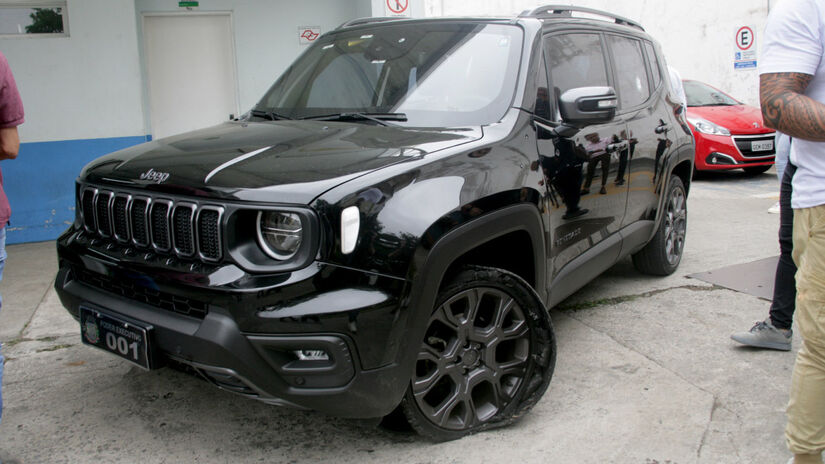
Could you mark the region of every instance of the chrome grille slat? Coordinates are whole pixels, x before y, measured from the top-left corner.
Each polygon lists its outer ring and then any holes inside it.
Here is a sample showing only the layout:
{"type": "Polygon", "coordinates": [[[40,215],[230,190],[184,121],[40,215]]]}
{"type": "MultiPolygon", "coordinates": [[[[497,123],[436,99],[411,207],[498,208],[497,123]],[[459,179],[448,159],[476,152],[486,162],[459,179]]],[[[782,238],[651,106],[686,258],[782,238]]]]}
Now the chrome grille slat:
{"type": "Polygon", "coordinates": [[[199,211],[197,221],[197,231],[199,254],[200,258],[206,261],[216,261],[220,260],[222,256],[221,221],[224,209],[216,207],[206,206],[199,211]]]}
{"type": "Polygon", "coordinates": [[[194,223],[193,225],[195,215],[196,205],[187,203],[179,203],[173,208],[172,219],[173,223],[172,234],[175,252],[180,256],[189,257],[195,255],[194,223]]]}
{"type": "Polygon", "coordinates": [[[113,193],[109,191],[98,191],[94,201],[95,219],[96,220],[98,233],[103,237],[107,238],[112,236],[111,212],[110,208],[112,203],[113,193]]]}
{"type": "Polygon", "coordinates": [[[147,217],[151,202],[150,198],[142,197],[137,197],[133,199],[129,208],[129,213],[131,226],[132,242],[139,247],[145,247],[149,246],[149,234],[147,217]]]}
{"type": "Polygon", "coordinates": [[[83,217],[84,228],[89,232],[96,232],[97,228],[95,218],[95,197],[97,193],[97,189],[91,188],[87,188],[82,191],[81,206],[81,210],[83,217]]]}
{"type": "Polygon", "coordinates": [[[92,186],[85,186],[79,190],[79,212],[81,223],[86,231],[99,237],[115,240],[123,245],[133,246],[138,250],[150,251],[162,254],[173,254],[183,258],[192,258],[211,263],[218,262],[223,258],[222,231],[223,206],[200,205],[196,202],[154,197],[154,195],[136,195],[127,191],[102,190],[92,186]]]}
{"type": "Polygon", "coordinates": [[[129,204],[131,200],[131,196],[127,194],[116,194],[112,206],[112,216],[114,237],[121,242],[127,242],[130,238],[129,229],[128,210],[129,204]]]}
{"type": "Polygon", "coordinates": [[[166,252],[171,250],[170,222],[170,215],[173,203],[169,200],[155,200],[150,210],[150,229],[152,245],[155,249],[162,252],[166,252]]]}

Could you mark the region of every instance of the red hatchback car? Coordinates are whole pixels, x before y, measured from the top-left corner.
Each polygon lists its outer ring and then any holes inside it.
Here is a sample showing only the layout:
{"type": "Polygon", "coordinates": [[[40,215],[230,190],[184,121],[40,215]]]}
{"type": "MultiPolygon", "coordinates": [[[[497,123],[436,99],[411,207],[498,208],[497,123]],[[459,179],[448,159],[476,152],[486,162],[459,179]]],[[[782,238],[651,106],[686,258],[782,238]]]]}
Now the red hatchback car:
{"type": "Polygon", "coordinates": [[[765,172],[774,164],[775,154],[775,131],[764,126],[760,109],[746,105],[717,89],[700,81],[684,80],[683,83],[687,101],[687,118],[695,138],[695,170],[718,170],[743,169],[746,173],[755,175],[765,172]]]}

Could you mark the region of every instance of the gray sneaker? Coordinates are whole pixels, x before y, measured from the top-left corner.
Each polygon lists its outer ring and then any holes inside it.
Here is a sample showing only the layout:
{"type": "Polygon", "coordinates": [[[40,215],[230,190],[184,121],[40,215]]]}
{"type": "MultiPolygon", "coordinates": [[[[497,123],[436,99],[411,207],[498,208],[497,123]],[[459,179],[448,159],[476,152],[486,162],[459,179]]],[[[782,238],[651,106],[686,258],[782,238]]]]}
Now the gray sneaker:
{"type": "Polygon", "coordinates": [[[764,348],[787,351],[791,350],[791,345],[792,329],[779,329],[772,325],[768,318],[764,321],[757,322],[748,332],[741,332],[732,334],[731,339],[742,344],[750,346],[764,348]]]}

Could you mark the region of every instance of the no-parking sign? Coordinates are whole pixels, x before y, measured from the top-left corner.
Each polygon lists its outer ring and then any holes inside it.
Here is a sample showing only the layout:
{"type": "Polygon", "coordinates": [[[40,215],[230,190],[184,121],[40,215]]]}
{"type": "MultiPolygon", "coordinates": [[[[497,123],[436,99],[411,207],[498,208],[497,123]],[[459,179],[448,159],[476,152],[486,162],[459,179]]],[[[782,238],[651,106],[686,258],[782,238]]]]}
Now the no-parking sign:
{"type": "Polygon", "coordinates": [[[410,16],[409,7],[410,0],[384,0],[385,4],[385,12],[386,16],[410,16]]]}
{"type": "Polygon", "coordinates": [[[742,26],[737,29],[735,35],[734,58],[734,69],[740,70],[742,69],[757,68],[757,63],[756,36],[753,28],[746,26],[742,26]]]}

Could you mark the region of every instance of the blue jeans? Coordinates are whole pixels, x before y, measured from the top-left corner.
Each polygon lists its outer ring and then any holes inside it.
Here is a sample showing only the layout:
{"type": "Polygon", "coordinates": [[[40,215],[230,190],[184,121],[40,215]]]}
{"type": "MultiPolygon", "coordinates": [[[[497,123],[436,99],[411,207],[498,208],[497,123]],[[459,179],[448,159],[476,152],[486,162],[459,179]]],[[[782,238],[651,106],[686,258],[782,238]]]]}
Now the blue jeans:
{"type": "MultiPolygon", "coordinates": [[[[5,248],[6,238],[6,228],[4,225],[0,230],[0,280],[2,280],[2,276],[7,256],[5,248]]],[[[2,355],[2,344],[0,344],[0,423],[2,420],[2,411],[3,407],[2,394],[2,386],[3,370],[4,358],[2,355]]],[[[0,297],[0,308],[2,308],[2,297],[0,297]]]]}

